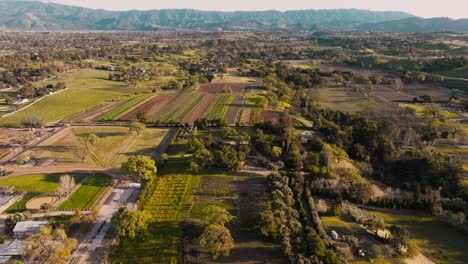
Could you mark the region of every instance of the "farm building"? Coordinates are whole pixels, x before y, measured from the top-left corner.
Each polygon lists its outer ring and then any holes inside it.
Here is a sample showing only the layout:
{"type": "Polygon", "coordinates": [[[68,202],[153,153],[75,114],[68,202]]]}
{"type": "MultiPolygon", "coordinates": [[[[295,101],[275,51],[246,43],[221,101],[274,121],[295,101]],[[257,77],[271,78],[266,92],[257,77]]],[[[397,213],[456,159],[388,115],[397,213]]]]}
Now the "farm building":
{"type": "Polygon", "coordinates": [[[142,187],[141,183],[130,183],[128,186],[128,188],[132,189],[136,189],[137,190],[142,188],[142,187]]]}
{"type": "Polygon", "coordinates": [[[20,241],[20,240],[16,239],[14,241],[9,244],[0,244],[0,264],[7,263],[11,263],[9,262],[12,258],[16,257],[19,257],[23,255],[25,248],[24,244],[20,241]]]}
{"type": "Polygon", "coordinates": [[[28,236],[36,232],[40,229],[40,227],[47,225],[49,223],[46,221],[21,221],[23,222],[18,222],[13,229],[14,237],[19,238],[20,238],[24,236],[28,236]]]}

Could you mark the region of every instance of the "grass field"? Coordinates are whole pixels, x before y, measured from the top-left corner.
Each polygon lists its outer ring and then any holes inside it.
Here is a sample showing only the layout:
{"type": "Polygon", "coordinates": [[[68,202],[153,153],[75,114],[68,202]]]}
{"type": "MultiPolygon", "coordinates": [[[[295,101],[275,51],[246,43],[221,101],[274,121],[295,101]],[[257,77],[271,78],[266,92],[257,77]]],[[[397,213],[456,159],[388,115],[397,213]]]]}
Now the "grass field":
{"type": "MultiPolygon", "coordinates": [[[[14,187],[15,191],[25,192],[46,193],[58,191],[59,185],[59,178],[64,174],[38,174],[34,175],[29,175],[17,176],[1,179],[0,180],[0,186],[14,187]]],[[[73,174],[76,184],[80,182],[87,176],[82,174],[73,174]]]]}
{"type": "Polygon", "coordinates": [[[218,95],[215,100],[203,115],[203,117],[207,118],[208,120],[223,119],[228,111],[229,105],[232,101],[234,99],[234,95],[228,94],[221,94],[223,95],[218,95]]]}
{"type": "Polygon", "coordinates": [[[174,264],[179,263],[179,242],[180,232],[178,223],[172,222],[168,222],[162,223],[154,222],[149,225],[147,230],[143,231],[137,233],[135,239],[122,239],[114,252],[113,263],[120,264],[128,263],[129,264],[143,263],[148,264],[158,263],[163,264],[174,264]]]}
{"type": "Polygon", "coordinates": [[[82,210],[87,210],[91,209],[102,194],[111,183],[112,179],[106,175],[95,175],[97,176],[92,176],[86,179],[76,191],[64,202],[59,206],[59,210],[73,210],[77,209],[82,210]]]}
{"type": "Polygon", "coordinates": [[[386,210],[384,211],[373,211],[371,212],[385,220],[386,225],[400,225],[406,228],[410,231],[413,238],[426,256],[430,258],[437,263],[457,264],[468,263],[468,245],[466,242],[466,235],[447,224],[443,220],[425,213],[401,210],[386,210]]]}
{"type": "Polygon", "coordinates": [[[136,106],[151,96],[153,95],[151,94],[144,94],[136,96],[127,102],[117,107],[101,116],[96,119],[99,121],[109,121],[117,119],[136,106]]]}
{"type": "Polygon", "coordinates": [[[34,193],[30,192],[32,193],[26,193],[23,197],[23,198],[11,205],[8,209],[3,212],[6,214],[13,214],[18,212],[22,212],[26,210],[26,203],[31,199],[41,194],[39,193],[34,193]]]}
{"type": "MultiPolygon", "coordinates": [[[[398,105],[403,108],[408,108],[413,109],[416,113],[418,115],[423,115],[424,111],[424,105],[418,104],[403,103],[399,103],[398,105]]],[[[442,110],[442,113],[445,117],[450,118],[455,118],[460,116],[460,115],[454,112],[449,111],[445,110],[442,110]]]]}
{"type": "Polygon", "coordinates": [[[131,155],[136,155],[153,156],[155,149],[167,132],[167,130],[161,129],[146,129],[138,134],[129,134],[129,128],[125,127],[74,127],[73,129],[77,136],[82,140],[87,136],[92,133],[96,135],[98,139],[95,145],[91,150],[94,155],[97,159],[101,166],[117,168],[131,155]]]}
{"type": "MultiPolygon", "coordinates": [[[[47,97],[31,106],[12,115],[0,118],[0,125],[20,125],[20,123],[31,116],[37,116],[43,119],[46,124],[61,120],[105,103],[122,99],[133,94],[124,83],[106,80],[109,72],[92,70],[75,70],[60,75],[52,81],[46,83],[52,83],[60,81],[64,81],[69,89],[47,97]]],[[[37,85],[43,85],[43,82],[37,85]]]]}

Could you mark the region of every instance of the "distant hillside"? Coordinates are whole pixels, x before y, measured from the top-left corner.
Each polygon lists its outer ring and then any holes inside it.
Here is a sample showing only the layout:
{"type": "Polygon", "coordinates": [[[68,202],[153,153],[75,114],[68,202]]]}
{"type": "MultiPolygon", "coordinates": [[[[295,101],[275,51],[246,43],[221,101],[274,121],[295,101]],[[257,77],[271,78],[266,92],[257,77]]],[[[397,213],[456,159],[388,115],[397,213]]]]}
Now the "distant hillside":
{"type": "Polygon", "coordinates": [[[401,12],[380,12],[349,9],[288,11],[284,12],[274,11],[243,12],[224,12],[191,10],[187,9],[169,10],[135,11],[123,11],[119,12],[91,9],[39,2],[26,1],[0,0],[0,28],[22,30],[149,30],[168,29],[231,30],[255,30],[285,28],[308,30],[313,30],[319,28],[329,28],[352,29],[362,24],[377,23],[408,18],[414,16],[401,12]]]}
{"type": "Polygon", "coordinates": [[[395,21],[389,21],[376,23],[364,24],[356,28],[359,30],[369,31],[384,32],[392,32],[411,33],[415,32],[419,33],[440,32],[446,31],[453,32],[461,32],[465,33],[468,32],[468,19],[463,19],[455,20],[448,18],[435,18],[425,19],[413,17],[395,21]]]}

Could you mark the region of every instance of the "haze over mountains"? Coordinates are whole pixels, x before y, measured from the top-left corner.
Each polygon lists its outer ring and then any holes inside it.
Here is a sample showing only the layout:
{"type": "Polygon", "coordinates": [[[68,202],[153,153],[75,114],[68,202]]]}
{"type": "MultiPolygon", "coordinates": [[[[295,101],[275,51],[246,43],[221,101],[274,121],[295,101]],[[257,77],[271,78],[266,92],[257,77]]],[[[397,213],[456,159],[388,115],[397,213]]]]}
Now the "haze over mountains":
{"type": "Polygon", "coordinates": [[[186,9],[139,11],[109,11],[47,3],[27,1],[0,0],[0,29],[7,30],[38,30],[42,31],[51,30],[176,30],[180,29],[193,30],[275,30],[279,29],[316,30],[330,29],[343,30],[353,30],[395,32],[430,32],[443,31],[468,32],[468,19],[453,20],[446,18],[423,19],[404,12],[382,12],[351,9],[317,10],[306,10],[281,12],[277,11],[248,11],[230,12],[202,11],[186,9]]]}

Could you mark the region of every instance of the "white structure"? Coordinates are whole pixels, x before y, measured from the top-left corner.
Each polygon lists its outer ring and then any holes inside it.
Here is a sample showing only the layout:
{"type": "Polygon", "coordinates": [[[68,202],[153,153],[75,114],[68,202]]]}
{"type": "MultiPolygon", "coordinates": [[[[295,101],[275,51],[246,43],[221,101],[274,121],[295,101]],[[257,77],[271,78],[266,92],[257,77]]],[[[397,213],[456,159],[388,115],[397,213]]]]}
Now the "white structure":
{"type": "Polygon", "coordinates": [[[332,239],[337,240],[339,239],[339,237],[338,233],[334,230],[332,230],[330,234],[331,234],[332,239]]]}
{"type": "Polygon", "coordinates": [[[141,183],[130,183],[128,186],[128,188],[134,189],[138,190],[142,188],[142,187],[141,183]]]}
{"type": "Polygon", "coordinates": [[[25,248],[24,244],[19,240],[15,239],[12,243],[8,244],[0,244],[0,264],[7,263],[9,263],[9,260],[14,257],[21,256],[23,255],[25,248]]]}
{"type": "Polygon", "coordinates": [[[40,227],[44,226],[48,224],[48,221],[21,221],[23,222],[18,222],[15,226],[13,230],[13,233],[15,237],[20,238],[24,236],[28,236],[36,232],[40,229],[40,227]]]}

